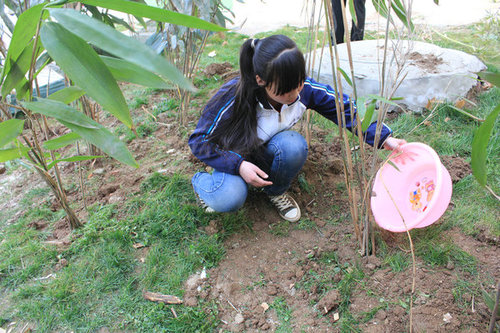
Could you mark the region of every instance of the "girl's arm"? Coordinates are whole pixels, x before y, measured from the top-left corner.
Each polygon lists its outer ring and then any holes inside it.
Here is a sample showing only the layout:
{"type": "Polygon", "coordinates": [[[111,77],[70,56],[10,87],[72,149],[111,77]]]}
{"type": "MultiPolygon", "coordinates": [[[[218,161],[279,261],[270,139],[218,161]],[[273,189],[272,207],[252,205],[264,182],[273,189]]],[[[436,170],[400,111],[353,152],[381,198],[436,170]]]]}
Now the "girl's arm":
{"type": "Polygon", "coordinates": [[[238,175],[240,166],[244,159],[242,156],[235,152],[222,149],[216,144],[208,139],[209,137],[217,127],[220,121],[231,112],[234,100],[234,96],[231,92],[234,87],[234,82],[232,81],[222,87],[212,99],[208,103],[204,110],[195,130],[190,137],[188,143],[194,155],[200,160],[215,169],[222,172],[238,175]]]}
{"type": "MultiPolygon", "coordinates": [[[[317,82],[311,78],[307,78],[304,85],[304,88],[301,94],[301,100],[307,107],[316,111],[328,119],[338,124],[336,105],[336,94],[332,87],[317,82]]],[[[345,127],[352,132],[355,133],[356,119],[356,110],[351,110],[349,97],[344,94],[343,99],[345,114],[345,127]]],[[[377,123],[378,122],[373,122],[364,133],[364,141],[372,146],[374,145],[377,123]]],[[[379,141],[378,148],[384,147],[386,141],[392,134],[392,130],[386,125],[382,123],[382,128],[379,141]]]]}

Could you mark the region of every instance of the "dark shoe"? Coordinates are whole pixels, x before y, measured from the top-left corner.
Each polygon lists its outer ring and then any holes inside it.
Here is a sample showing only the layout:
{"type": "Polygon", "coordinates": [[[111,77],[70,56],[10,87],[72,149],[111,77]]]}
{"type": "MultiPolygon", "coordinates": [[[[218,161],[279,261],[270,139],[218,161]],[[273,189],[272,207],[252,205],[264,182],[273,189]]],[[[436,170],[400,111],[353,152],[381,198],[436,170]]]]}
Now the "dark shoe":
{"type": "Polygon", "coordinates": [[[295,200],[290,196],[285,193],[284,194],[275,196],[269,196],[271,201],[277,209],[280,216],[284,219],[290,222],[295,222],[299,220],[301,216],[301,212],[299,207],[295,200]]]}

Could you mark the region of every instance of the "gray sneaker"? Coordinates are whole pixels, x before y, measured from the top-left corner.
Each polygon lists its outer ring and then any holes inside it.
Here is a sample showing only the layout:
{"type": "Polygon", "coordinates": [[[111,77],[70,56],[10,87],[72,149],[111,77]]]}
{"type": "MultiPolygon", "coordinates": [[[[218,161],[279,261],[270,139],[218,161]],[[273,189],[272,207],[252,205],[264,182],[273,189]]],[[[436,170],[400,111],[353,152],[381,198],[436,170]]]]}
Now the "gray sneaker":
{"type": "Polygon", "coordinates": [[[270,200],[274,205],[277,209],[280,216],[284,219],[290,222],[295,222],[299,220],[301,216],[301,212],[299,207],[295,200],[288,194],[284,193],[285,194],[274,196],[269,196],[270,200]]]}
{"type": "Polygon", "coordinates": [[[198,205],[206,211],[204,212],[210,213],[214,213],[215,211],[215,210],[207,205],[199,196],[199,195],[195,192],[198,205]]]}

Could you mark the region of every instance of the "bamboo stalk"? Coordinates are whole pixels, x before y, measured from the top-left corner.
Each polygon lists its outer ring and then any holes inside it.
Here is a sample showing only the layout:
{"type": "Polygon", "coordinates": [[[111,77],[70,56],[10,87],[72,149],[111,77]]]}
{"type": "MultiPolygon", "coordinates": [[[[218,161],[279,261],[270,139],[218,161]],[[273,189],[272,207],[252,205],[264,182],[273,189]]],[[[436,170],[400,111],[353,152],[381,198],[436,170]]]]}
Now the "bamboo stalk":
{"type": "Polygon", "coordinates": [[[498,313],[500,297],[500,282],[497,287],[496,298],[495,304],[493,310],[492,309],[492,314],[490,319],[489,328],[489,333],[493,333],[495,329],[496,321],[498,317],[498,313]]]}

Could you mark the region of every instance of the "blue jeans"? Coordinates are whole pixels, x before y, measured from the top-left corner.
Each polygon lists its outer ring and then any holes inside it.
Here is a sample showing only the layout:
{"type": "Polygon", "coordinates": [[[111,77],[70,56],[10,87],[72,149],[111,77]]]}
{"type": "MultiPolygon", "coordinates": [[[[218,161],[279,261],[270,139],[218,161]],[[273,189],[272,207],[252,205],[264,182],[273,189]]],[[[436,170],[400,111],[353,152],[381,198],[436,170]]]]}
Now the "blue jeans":
{"type": "MultiPolygon", "coordinates": [[[[269,195],[279,195],[285,193],[294,178],[303,166],[307,157],[308,149],[305,139],[298,133],[294,131],[284,131],[277,134],[269,140],[265,147],[262,159],[266,162],[264,166],[256,164],[268,174],[272,185],[264,187],[264,191],[269,195]]],[[[194,175],[192,179],[192,184],[195,191],[204,202],[213,209],[218,212],[226,212],[235,211],[242,207],[246,199],[248,191],[248,184],[238,175],[234,175],[214,170],[212,174],[205,172],[199,172],[194,175]]]]}

